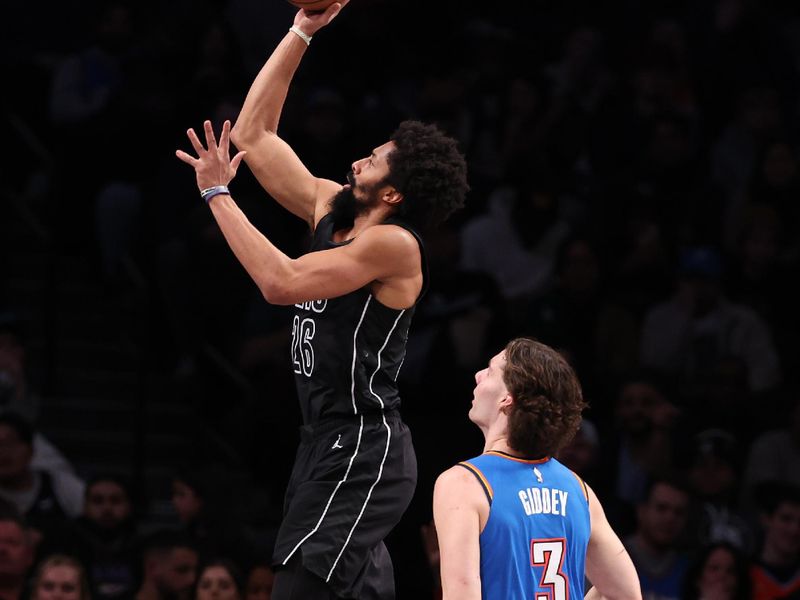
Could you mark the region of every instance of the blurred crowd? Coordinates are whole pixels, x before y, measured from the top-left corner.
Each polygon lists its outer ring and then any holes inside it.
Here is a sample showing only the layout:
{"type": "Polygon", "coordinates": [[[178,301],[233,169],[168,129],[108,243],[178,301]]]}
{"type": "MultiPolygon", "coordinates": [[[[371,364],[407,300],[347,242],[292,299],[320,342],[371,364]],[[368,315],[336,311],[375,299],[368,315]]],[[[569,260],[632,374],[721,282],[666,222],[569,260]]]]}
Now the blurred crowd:
{"type": "MultiPolygon", "coordinates": [[[[800,268],[800,6],[788,0],[704,0],[520,3],[508,8],[461,1],[355,0],[312,43],[291,89],[279,131],[314,174],[342,182],[353,161],[370,153],[406,117],[435,123],[458,139],[468,160],[471,191],[465,209],[426,241],[432,286],[418,307],[399,381],[418,455],[420,480],[413,506],[387,543],[394,555],[400,598],[435,597],[437,544],[430,523],[431,489],[437,474],[458,460],[480,453],[480,435],[466,420],[475,373],[511,338],[527,334],[561,350],[578,372],[590,407],[578,436],[559,458],[594,487],[638,567],[646,599],[800,598],[800,355],[793,346],[800,327],[800,298],[794,283],[800,268]]],[[[57,251],[85,258],[114,301],[122,302],[131,289],[130,264],[147,283],[147,365],[243,456],[256,477],[279,498],[288,477],[299,421],[289,363],[289,310],[266,304],[233,256],[196,191],[192,172],[174,158],[188,127],[235,118],[252,77],[291,23],[293,9],[280,0],[218,0],[130,3],[115,0],[58,6],[14,3],[9,18],[25,36],[3,39],[2,74],[9,86],[0,101],[17,148],[1,167],[6,179],[54,229],[57,251]],[[248,396],[204,367],[209,344],[247,381],[248,396]]],[[[0,331],[0,500],[0,600],[55,598],[53,589],[70,589],[70,598],[269,598],[268,535],[255,536],[245,522],[232,523],[223,498],[211,501],[216,485],[179,473],[173,481],[174,527],[155,530],[134,508],[126,481],[78,471],[35,428],[36,383],[24,378],[24,341],[7,326],[0,331]]],[[[247,216],[287,254],[297,257],[309,242],[305,224],[284,213],[243,167],[230,189],[247,216]]]]}

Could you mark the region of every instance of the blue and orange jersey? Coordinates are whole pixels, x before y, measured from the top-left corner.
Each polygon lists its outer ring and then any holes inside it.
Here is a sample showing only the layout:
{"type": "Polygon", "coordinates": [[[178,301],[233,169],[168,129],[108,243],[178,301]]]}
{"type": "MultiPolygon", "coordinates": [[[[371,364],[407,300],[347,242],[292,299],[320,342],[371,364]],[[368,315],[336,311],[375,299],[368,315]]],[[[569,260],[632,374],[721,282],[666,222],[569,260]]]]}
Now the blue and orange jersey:
{"type": "Polygon", "coordinates": [[[498,451],[491,451],[459,464],[473,473],[485,491],[490,507],[488,520],[480,536],[482,600],[528,600],[545,598],[555,600],[578,600],[584,597],[585,556],[591,529],[586,485],[570,470],[555,459],[525,460],[498,451]]]}

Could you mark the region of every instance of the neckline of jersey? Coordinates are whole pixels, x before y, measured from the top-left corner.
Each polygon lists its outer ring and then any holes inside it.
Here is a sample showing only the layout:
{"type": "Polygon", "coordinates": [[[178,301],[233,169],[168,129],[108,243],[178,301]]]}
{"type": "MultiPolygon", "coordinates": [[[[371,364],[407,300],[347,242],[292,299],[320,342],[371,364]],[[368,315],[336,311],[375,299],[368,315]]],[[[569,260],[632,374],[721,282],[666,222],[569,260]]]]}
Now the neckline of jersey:
{"type": "Polygon", "coordinates": [[[508,453],[502,451],[496,450],[490,450],[484,453],[484,454],[500,456],[500,457],[519,462],[529,464],[541,464],[550,460],[551,456],[546,456],[542,458],[534,459],[528,459],[514,456],[508,453]]]}

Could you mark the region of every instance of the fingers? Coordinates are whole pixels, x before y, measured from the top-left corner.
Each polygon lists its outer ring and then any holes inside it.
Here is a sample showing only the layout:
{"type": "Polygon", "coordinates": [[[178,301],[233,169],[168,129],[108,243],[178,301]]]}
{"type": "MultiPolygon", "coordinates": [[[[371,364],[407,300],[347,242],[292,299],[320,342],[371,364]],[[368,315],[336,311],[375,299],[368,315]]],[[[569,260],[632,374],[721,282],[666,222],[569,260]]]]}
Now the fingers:
{"type": "Polygon", "coordinates": [[[350,0],[341,0],[338,2],[336,2],[329,6],[324,14],[326,24],[329,24],[338,14],[341,10],[350,0]]]}
{"type": "Polygon", "coordinates": [[[210,121],[206,120],[204,123],[204,128],[205,132],[208,151],[210,152],[217,149],[217,145],[212,125],[210,121]]]}
{"type": "Polygon", "coordinates": [[[198,137],[193,128],[187,129],[187,135],[195,151],[200,155],[205,151],[198,137]]]}
{"type": "Polygon", "coordinates": [[[195,167],[199,161],[185,152],[181,150],[177,150],[176,153],[177,158],[193,167],[195,167]]]}
{"type": "Polygon", "coordinates": [[[228,156],[229,152],[230,133],[231,125],[230,120],[225,120],[223,124],[222,130],[220,138],[219,149],[223,152],[224,156],[228,156]]]}
{"type": "Polygon", "coordinates": [[[240,151],[235,155],[231,161],[230,165],[235,175],[241,162],[246,154],[246,151],[240,151]]]}

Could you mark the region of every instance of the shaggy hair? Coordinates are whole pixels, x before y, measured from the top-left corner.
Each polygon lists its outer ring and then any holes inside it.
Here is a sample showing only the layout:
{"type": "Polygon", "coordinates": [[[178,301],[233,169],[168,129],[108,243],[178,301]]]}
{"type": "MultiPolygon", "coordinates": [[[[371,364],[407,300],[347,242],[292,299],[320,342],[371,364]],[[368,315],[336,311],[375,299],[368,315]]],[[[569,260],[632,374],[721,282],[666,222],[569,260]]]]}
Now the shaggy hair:
{"type": "Polygon", "coordinates": [[[526,457],[537,458],[553,455],[573,438],[580,425],[582,411],[588,406],[584,401],[580,384],[574,370],[560,354],[550,347],[528,338],[520,338],[510,341],[505,350],[506,363],[503,373],[504,382],[514,401],[508,411],[508,444],[526,457]]]}
{"type": "Polygon", "coordinates": [[[468,190],[466,161],[458,149],[456,140],[446,135],[435,126],[408,120],[401,123],[390,139],[396,146],[387,158],[390,174],[386,181],[403,194],[403,200],[400,204],[396,215],[416,227],[423,230],[441,223],[456,210],[462,207],[468,190]]]}

